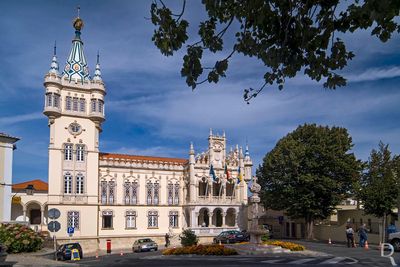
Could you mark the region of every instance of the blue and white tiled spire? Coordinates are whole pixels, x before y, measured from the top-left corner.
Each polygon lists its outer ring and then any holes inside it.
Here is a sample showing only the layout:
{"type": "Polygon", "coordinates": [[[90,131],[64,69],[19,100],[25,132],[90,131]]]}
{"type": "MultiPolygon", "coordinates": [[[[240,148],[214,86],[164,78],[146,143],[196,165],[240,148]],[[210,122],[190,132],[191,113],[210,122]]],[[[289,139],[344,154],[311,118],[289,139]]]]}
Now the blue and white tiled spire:
{"type": "Polygon", "coordinates": [[[83,50],[83,43],[80,37],[81,33],[81,29],[83,28],[83,21],[78,17],[74,21],[73,25],[75,29],[75,37],[72,42],[72,48],[67,61],[63,72],[63,76],[67,78],[70,81],[81,81],[82,84],[90,79],[89,72],[83,50]]]}
{"type": "Polygon", "coordinates": [[[54,48],[54,52],[51,65],[49,72],[50,73],[54,74],[58,76],[59,74],[59,67],[56,54],[56,44],[55,42],[54,48]]]}
{"type": "Polygon", "coordinates": [[[97,81],[101,82],[102,80],[100,67],[99,60],[99,51],[97,54],[97,61],[95,70],[94,74],[93,81],[97,81]]]}

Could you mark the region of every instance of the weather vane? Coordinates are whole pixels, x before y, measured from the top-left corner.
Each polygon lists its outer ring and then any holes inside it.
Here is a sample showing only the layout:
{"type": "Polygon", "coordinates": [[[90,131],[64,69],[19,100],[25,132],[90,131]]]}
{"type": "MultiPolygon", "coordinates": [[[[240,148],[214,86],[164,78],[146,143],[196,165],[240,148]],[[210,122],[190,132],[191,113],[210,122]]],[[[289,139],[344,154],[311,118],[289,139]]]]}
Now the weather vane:
{"type": "Polygon", "coordinates": [[[78,4],[77,8],[77,12],[78,16],[77,16],[79,19],[80,15],[80,7],[78,4]]]}

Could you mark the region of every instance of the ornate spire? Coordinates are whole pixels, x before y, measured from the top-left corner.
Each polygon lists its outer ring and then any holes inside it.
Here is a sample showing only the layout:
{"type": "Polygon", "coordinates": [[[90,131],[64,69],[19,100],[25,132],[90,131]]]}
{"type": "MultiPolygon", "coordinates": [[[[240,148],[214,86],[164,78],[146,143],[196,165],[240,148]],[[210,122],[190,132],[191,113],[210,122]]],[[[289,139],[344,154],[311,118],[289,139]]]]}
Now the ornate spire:
{"type": "Polygon", "coordinates": [[[102,81],[100,66],[99,61],[99,51],[97,54],[97,60],[96,67],[93,79],[93,81],[102,81]]]}
{"type": "Polygon", "coordinates": [[[67,78],[69,81],[73,80],[78,81],[79,79],[83,85],[83,81],[89,80],[89,72],[87,67],[87,63],[84,55],[83,48],[83,43],[80,37],[81,33],[81,29],[82,29],[84,25],[83,20],[79,16],[79,12],[80,8],[78,6],[78,16],[73,22],[73,26],[75,29],[75,37],[72,41],[72,48],[68,58],[63,72],[63,76],[67,78]]]}
{"type": "Polygon", "coordinates": [[[52,73],[56,75],[59,75],[59,67],[56,54],[56,43],[55,41],[54,47],[54,51],[52,60],[51,65],[49,72],[50,73],[52,73]]]}
{"type": "Polygon", "coordinates": [[[191,142],[190,145],[190,149],[189,153],[190,155],[194,155],[195,151],[194,153],[194,149],[193,142],[191,142]]]}
{"type": "Polygon", "coordinates": [[[249,148],[247,142],[246,144],[245,155],[245,159],[246,161],[250,160],[249,148]]]}

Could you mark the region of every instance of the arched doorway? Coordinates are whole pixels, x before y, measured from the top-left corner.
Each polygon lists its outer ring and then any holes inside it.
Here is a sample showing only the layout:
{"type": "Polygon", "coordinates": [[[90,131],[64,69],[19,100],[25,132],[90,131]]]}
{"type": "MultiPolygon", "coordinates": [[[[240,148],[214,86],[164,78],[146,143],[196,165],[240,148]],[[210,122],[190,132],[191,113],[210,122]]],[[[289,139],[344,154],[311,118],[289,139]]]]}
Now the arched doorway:
{"type": "Polygon", "coordinates": [[[213,222],[216,227],[222,227],[222,221],[223,223],[222,215],[223,217],[222,210],[223,209],[217,208],[219,209],[215,209],[213,213],[213,222]]]}
{"type": "Polygon", "coordinates": [[[23,211],[23,206],[20,204],[16,204],[12,203],[11,208],[11,220],[16,221],[22,221],[24,220],[23,211]]]}
{"type": "Polygon", "coordinates": [[[198,191],[199,189],[198,195],[201,196],[205,196],[209,195],[209,188],[208,188],[206,179],[203,177],[201,181],[199,181],[198,188],[199,188],[198,191]]]}
{"type": "Polygon", "coordinates": [[[226,213],[226,215],[225,222],[227,226],[232,226],[232,227],[236,225],[236,210],[233,208],[229,208],[226,213]]]}
{"type": "Polygon", "coordinates": [[[207,208],[202,208],[201,210],[200,208],[198,219],[198,225],[202,227],[209,227],[209,212],[207,208]]]}
{"type": "Polygon", "coordinates": [[[41,207],[39,203],[37,202],[32,201],[27,203],[26,206],[27,221],[32,225],[40,225],[41,223],[41,207]]]}

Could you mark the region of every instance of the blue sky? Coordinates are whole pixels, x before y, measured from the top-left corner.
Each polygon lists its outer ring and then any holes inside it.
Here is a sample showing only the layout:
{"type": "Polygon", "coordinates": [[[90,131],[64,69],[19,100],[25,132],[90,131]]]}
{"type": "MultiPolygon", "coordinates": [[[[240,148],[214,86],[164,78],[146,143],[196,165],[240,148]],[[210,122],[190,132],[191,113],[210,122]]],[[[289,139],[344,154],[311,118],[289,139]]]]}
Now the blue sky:
{"type": "MultiPolygon", "coordinates": [[[[76,15],[76,6],[81,5],[81,18],[86,22],[82,34],[86,58],[93,77],[97,50],[100,50],[102,75],[107,87],[106,106],[106,119],[100,139],[101,151],[145,155],[180,157],[187,158],[190,140],[194,142],[196,153],[206,150],[209,127],[220,133],[225,129],[229,146],[237,144],[244,146],[247,138],[251,155],[256,166],[261,162],[264,155],[271,150],[279,139],[302,123],[313,123],[346,127],[353,138],[355,155],[366,161],[372,148],[376,148],[380,140],[389,144],[393,153],[400,154],[400,66],[400,42],[398,34],[384,45],[363,30],[343,37],[356,56],[343,73],[349,80],[348,86],[331,91],[301,75],[287,82],[282,92],[275,87],[268,88],[248,105],[242,100],[243,88],[262,85],[263,66],[255,60],[236,55],[232,60],[226,78],[216,85],[202,84],[193,93],[180,76],[182,53],[166,58],[156,49],[151,40],[154,27],[145,17],[149,17],[150,1],[14,1],[0,1],[0,30],[1,34],[0,51],[0,131],[22,138],[15,149],[13,177],[15,182],[33,179],[47,180],[47,151],[49,135],[46,117],[42,114],[44,98],[43,78],[50,66],[54,41],[57,40],[57,51],[60,68],[64,67],[74,34],[71,22],[76,15]]],[[[204,14],[200,1],[189,1],[185,16],[191,22],[190,29],[192,33],[197,31],[198,22],[204,14]]],[[[207,56],[210,62],[224,55],[207,56]]],[[[171,1],[172,5],[178,7],[181,1],[171,1]]]]}

